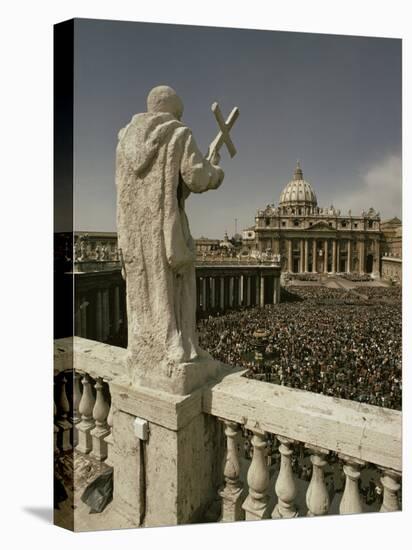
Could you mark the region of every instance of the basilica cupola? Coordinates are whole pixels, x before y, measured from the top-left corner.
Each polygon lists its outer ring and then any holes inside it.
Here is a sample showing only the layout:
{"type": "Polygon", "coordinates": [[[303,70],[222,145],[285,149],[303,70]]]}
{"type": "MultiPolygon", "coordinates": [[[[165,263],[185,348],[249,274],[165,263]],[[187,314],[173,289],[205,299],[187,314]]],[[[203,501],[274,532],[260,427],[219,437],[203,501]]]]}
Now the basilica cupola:
{"type": "Polygon", "coordinates": [[[317,197],[310,183],[304,180],[303,176],[303,172],[299,162],[297,162],[297,165],[294,171],[293,178],[286,186],[283,190],[280,196],[279,206],[284,207],[304,207],[313,208],[317,206],[317,197]]]}

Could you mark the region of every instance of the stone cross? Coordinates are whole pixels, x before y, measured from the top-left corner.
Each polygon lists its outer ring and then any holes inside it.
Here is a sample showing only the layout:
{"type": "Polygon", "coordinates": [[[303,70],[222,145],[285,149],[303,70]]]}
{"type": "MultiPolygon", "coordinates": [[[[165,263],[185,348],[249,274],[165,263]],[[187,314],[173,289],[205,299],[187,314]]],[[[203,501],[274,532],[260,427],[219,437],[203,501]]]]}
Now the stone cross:
{"type": "Polygon", "coordinates": [[[229,133],[239,115],[239,111],[238,107],[234,107],[229,116],[225,122],[217,102],[213,102],[211,109],[215,116],[220,130],[215,138],[210,145],[207,157],[209,159],[213,158],[214,154],[218,153],[223,144],[225,144],[232,159],[236,154],[236,149],[232,141],[229,133]]]}

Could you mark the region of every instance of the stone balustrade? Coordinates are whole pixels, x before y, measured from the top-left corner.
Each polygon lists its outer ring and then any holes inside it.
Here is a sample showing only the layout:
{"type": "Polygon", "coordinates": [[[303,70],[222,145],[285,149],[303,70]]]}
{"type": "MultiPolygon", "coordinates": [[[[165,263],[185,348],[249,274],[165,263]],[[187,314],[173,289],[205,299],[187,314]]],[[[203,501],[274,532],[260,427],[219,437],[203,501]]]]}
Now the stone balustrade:
{"type": "MultiPolygon", "coordinates": [[[[175,396],[145,388],[131,388],[124,379],[127,350],[76,337],[55,341],[55,452],[59,453],[74,449],[114,467],[114,506],[120,503],[131,526],[187,523],[192,516],[190,499],[194,500],[199,513],[204,515],[218,495],[221,504],[220,521],[231,521],[325,515],[331,513],[350,514],[376,510],[395,511],[401,508],[401,412],[244,378],[245,371],[225,366],[218,378],[187,396],[175,396]],[[369,471],[376,480],[377,498],[372,508],[365,500],[360,481],[369,471]],[[149,436],[148,442],[138,441],[133,425],[135,417],[147,420],[149,436]],[[196,440],[205,428],[209,434],[196,450],[196,440]],[[184,492],[186,498],[176,500],[175,487],[184,492]],[[202,445],[211,439],[207,454],[202,445]],[[172,509],[180,503],[185,509],[172,509]],[[211,487],[211,479],[220,480],[211,487]],[[220,475],[211,474],[220,469],[220,475]]],[[[196,515],[192,521],[200,521],[202,516],[196,515]]]]}
{"type": "Polygon", "coordinates": [[[330,513],[351,514],[369,511],[361,494],[359,479],[363,471],[375,473],[377,493],[381,493],[380,511],[396,511],[401,509],[400,491],[402,474],[401,453],[401,412],[362,404],[244,378],[242,370],[227,375],[217,384],[210,385],[203,394],[203,410],[219,419],[225,427],[226,440],[226,462],[234,465],[225,476],[224,488],[220,492],[222,499],[222,519],[231,521],[244,519],[291,518],[300,515],[316,516],[330,513]],[[303,452],[310,461],[310,479],[303,483],[292,467],[303,452]],[[243,446],[247,449],[246,456],[252,459],[244,462],[246,485],[242,478],[240,450],[243,446]],[[277,441],[277,466],[272,465],[272,451],[268,436],[277,441]],[[325,479],[325,469],[328,469],[328,484],[325,479]],[[333,476],[338,477],[338,483],[333,483],[333,476]],[[233,444],[236,433],[238,446],[233,444]],[[339,488],[339,477],[343,484],[339,488]]]}
{"type": "Polygon", "coordinates": [[[113,414],[109,384],[111,380],[121,375],[123,371],[121,357],[124,350],[81,338],[58,339],[55,344],[54,359],[55,368],[54,373],[55,394],[54,405],[54,434],[55,440],[54,449],[56,455],[73,449],[84,454],[89,454],[100,462],[105,461],[109,466],[113,466],[111,459],[112,435],[111,431],[113,414]],[[107,361],[107,357],[111,358],[110,348],[116,349],[114,361],[107,361]]]}

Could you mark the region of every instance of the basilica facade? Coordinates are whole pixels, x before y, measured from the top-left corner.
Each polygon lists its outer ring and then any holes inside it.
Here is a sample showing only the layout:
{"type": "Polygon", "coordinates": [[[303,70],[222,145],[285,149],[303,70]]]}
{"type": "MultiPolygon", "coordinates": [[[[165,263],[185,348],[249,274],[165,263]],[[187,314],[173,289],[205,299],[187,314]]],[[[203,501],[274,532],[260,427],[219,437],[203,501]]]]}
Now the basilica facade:
{"type": "Polygon", "coordinates": [[[382,238],[380,215],[371,207],[368,212],[363,211],[360,215],[353,215],[351,210],[344,214],[332,206],[325,208],[319,207],[315,192],[310,183],[304,179],[302,168],[298,162],[292,180],[286,185],[281,194],[278,206],[269,205],[264,209],[258,210],[255,220],[255,225],[243,231],[243,255],[247,249],[250,254],[260,256],[280,256],[282,272],[295,273],[345,273],[370,274],[374,277],[380,277],[381,242],[382,238]]]}

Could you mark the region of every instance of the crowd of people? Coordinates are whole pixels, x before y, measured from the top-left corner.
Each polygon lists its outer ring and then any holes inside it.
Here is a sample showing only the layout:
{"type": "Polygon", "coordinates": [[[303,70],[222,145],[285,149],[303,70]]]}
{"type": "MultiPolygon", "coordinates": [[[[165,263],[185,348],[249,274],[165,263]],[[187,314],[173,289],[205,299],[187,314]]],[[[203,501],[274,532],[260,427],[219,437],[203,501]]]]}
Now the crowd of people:
{"type": "Polygon", "coordinates": [[[400,410],[402,405],[401,338],[401,289],[364,287],[354,290],[335,289],[320,287],[289,286],[281,304],[233,311],[223,315],[200,320],[198,325],[201,346],[209,351],[213,357],[230,365],[248,368],[248,376],[291,387],[389,408],[400,410]],[[255,335],[256,331],[265,331],[263,357],[256,355],[256,349],[260,344],[255,335]]]}

